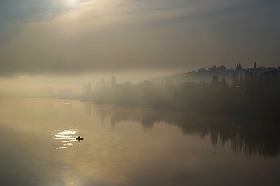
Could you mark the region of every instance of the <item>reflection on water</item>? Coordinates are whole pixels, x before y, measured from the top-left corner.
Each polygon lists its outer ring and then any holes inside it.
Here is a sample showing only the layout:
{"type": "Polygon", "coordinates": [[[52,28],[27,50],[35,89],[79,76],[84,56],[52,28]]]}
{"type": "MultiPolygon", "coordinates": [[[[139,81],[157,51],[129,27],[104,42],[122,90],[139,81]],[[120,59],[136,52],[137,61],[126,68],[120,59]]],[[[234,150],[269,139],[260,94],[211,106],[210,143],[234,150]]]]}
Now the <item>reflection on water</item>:
{"type": "Polygon", "coordinates": [[[62,103],[62,104],[71,106],[72,104],[72,102],[68,100],[64,100],[60,102],[62,103]]]}
{"type": "Polygon", "coordinates": [[[242,119],[210,116],[193,113],[183,113],[164,110],[156,110],[147,108],[127,107],[122,107],[110,105],[98,105],[88,102],[72,101],[71,106],[66,106],[56,99],[2,99],[0,105],[0,186],[13,185],[33,186],[37,185],[48,186],[59,185],[63,186],[76,185],[85,186],[89,185],[104,186],[144,186],[219,185],[279,185],[280,181],[279,175],[280,165],[279,149],[280,135],[279,125],[266,122],[246,121],[242,119]],[[86,139],[80,142],[75,139],[80,135],[86,139]]]}
{"type": "Polygon", "coordinates": [[[55,133],[50,134],[53,135],[53,138],[60,141],[62,144],[61,146],[56,149],[65,149],[69,146],[73,146],[73,142],[77,141],[76,140],[76,136],[78,135],[76,135],[78,131],[77,129],[69,129],[71,130],[67,130],[59,131],[61,130],[56,130],[55,133]]]}
{"type": "Polygon", "coordinates": [[[60,179],[60,170],[56,169],[51,165],[63,165],[63,162],[59,161],[54,157],[55,151],[49,143],[39,136],[18,130],[16,130],[11,127],[3,125],[0,121],[0,144],[1,148],[0,153],[0,186],[14,186],[18,185],[22,186],[51,185],[62,185],[60,179]]]}
{"type": "MultiPolygon", "coordinates": [[[[185,113],[169,111],[163,111],[146,108],[131,108],[108,105],[96,105],[97,110],[96,111],[103,123],[105,115],[110,118],[112,127],[116,126],[118,122],[127,121],[135,121],[141,123],[143,128],[146,130],[152,129],[156,122],[165,122],[171,125],[175,125],[181,128],[184,134],[187,135],[195,134],[200,136],[203,138],[209,134],[211,137],[212,146],[217,146],[218,143],[225,144],[225,142],[230,141],[232,150],[243,152],[247,155],[253,155],[257,154],[265,156],[277,156],[280,151],[280,124],[263,121],[253,121],[243,120],[239,118],[234,118],[204,115],[195,113],[185,113]]],[[[90,108],[89,103],[87,103],[88,113],[91,113],[90,108]]]]}

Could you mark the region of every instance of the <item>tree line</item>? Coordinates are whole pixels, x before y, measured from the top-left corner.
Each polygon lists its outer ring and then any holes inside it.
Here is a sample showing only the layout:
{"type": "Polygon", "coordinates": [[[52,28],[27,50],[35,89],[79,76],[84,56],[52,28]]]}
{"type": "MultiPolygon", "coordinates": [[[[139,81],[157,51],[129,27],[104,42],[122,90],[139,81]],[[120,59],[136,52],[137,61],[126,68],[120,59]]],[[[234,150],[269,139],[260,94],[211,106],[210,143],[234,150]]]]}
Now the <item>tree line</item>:
{"type": "Polygon", "coordinates": [[[121,84],[100,82],[93,89],[89,88],[85,90],[83,95],[81,95],[81,99],[94,101],[97,103],[107,103],[125,106],[139,106],[164,109],[180,110],[200,112],[205,114],[228,115],[236,117],[243,117],[255,119],[266,119],[279,121],[280,111],[280,81],[278,77],[277,71],[271,71],[258,74],[252,70],[247,70],[243,73],[233,72],[232,82],[229,83],[223,78],[219,80],[217,76],[213,76],[212,80],[208,83],[204,81],[198,82],[187,82],[177,85],[168,83],[156,84],[150,81],[146,81],[136,84],[125,83],[121,84]]]}

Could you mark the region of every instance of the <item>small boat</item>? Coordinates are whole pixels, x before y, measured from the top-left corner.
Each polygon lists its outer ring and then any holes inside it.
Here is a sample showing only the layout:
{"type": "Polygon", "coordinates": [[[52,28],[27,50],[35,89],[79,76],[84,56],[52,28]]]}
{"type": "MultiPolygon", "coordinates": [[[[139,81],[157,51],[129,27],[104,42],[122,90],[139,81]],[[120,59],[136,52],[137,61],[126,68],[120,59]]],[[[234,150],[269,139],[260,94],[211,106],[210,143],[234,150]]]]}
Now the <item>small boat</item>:
{"type": "Polygon", "coordinates": [[[79,141],[82,140],[84,139],[82,138],[79,136],[75,139],[79,141]]]}

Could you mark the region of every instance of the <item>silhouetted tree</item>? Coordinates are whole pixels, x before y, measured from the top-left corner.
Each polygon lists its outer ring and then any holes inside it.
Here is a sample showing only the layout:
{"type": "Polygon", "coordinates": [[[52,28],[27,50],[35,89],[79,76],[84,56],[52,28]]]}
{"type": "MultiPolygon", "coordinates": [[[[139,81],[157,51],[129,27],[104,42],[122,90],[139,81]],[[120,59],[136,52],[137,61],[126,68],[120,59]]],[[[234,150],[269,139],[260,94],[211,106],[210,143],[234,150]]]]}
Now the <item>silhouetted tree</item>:
{"type": "Polygon", "coordinates": [[[213,76],[211,83],[211,86],[213,90],[217,90],[219,87],[218,77],[217,76],[213,76]]]}

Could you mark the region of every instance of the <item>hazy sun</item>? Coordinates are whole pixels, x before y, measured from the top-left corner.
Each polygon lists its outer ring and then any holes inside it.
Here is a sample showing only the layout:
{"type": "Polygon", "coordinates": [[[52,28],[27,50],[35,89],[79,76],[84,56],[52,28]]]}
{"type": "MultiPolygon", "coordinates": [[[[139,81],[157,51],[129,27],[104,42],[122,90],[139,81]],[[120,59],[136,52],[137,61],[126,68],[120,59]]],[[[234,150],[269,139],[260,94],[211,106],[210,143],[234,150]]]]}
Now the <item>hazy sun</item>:
{"type": "Polygon", "coordinates": [[[77,3],[77,0],[68,0],[69,3],[73,4],[77,3]]]}

